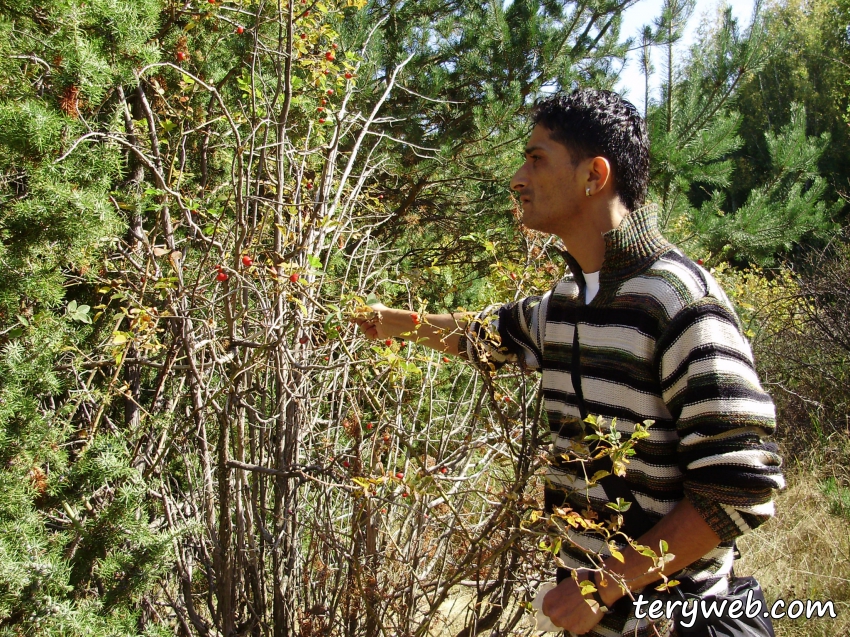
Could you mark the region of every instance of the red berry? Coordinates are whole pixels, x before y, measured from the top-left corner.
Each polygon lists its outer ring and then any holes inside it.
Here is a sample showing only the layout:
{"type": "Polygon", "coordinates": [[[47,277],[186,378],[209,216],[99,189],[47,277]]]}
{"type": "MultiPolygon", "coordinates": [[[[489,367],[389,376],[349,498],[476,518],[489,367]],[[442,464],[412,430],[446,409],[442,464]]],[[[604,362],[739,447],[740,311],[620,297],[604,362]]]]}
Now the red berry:
{"type": "Polygon", "coordinates": [[[335,56],[333,52],[332,51],[328,51],[325,55],[326,60],[331,61],[335,60],[335,56]]]}
{"type": "Polygon", "coordinates": [[[243,34],[245,29],[244,28],[243,26],[238,26],[236,30],[236,33],[239,35],[243,34]]]}
{"type": "Polygon", "coordinates": [[[312,190],[313,186],[313,183],[308,181],[306,186],[308,190],[312,190]]]}
{"type": "Polygon", "coordinates": [[[331,72],[327,69],[325,69],[322,71],[324,75],[327,75],[331,72]]]}
{"type": "Polygon", "coordinates": [[[182,51],[178,51],[176,54],[176,59],[181,62],[186,60],[187,59],[187,55],[186,53],[182,51]]]}
{"type": "Polygon", "coordinates": [[[329,358],[330,357],[326,356],[322,359],[326,362],[329,362],[329,358]]]}
{"type": "Polygon", "coordinates": [[[383,200],[384,199],[384,195],[383,194],[379,194],[378,197],[379,200],[383,200]]]}
{"type": "Polygon", "coordinates": [[[441,467],[440,471],[442,474],[446,474],[448,471],[446,467],[441,467]]]}
{"type": "Polygon", "coordinates": [[[323,106],[320,106],[316,109],[320,112],[324,112],[325,110],[323,106]]]}
{"type": "Polygon", "coordinates": [[[217,281],[222,282],[227,281],[229,277],[225,272],[221,271],[216,276],[217,281]]]}
{"type": "Polygon", "coordinates": [[[303,336],[299,339],[299,343],[303,345],[307,343],[309,340],[307,336],[303,336]]]}
{"type": "Polygon", "coordinates": [[[308,10],[306,11],[305,11],[303,15],[304,17],[308,17],[310,15],[310,11],[308,10]]]}
{"type": "Polygon", "coordinates": [[[245,267],[249,267],[253,264],[253,260],[250,256],[246,255],[242,257],[242,263],[245,267]]]}
{"type": "Polygon", "coordinates": [[[447,357],[443,357],[442,360],[445,363],[449,363],[450,361],[451,360],[447,357]]]}
{"type": "Polygon", "coordinates": [[[511,396],[505,396],[504,395],[503,400],[505,403],[511,403],[512,401],[513,400],[509,397],[511,396]]]}
{"type": "Polygon", "coordinates": [[[410,496],[409,495],[407,492],[404,492],[402,495],[402,497],[406,498],[410,496]]]}
{"type": "Polygon", "coordinates": [[[305,33],[301,33],[303,34],[300,34],[300,38],[303,40],[307,38],[307,35],[305,33]]]}
{"type": "Polygon", "coordinates": [[[298,282],[298,281],[300,277],[299,273],[292,273],[289,278],[290,282],[294,283],[298,282]]]}
{"type": "Polygon", "coordinates": [[[407,342],[406,341],[402,341],[399,345],[400,348],[403,348],[407,346],[407,342]]]}
{"type": "Polygon", "coordinates": [[[325,119],[323,118],[319,118],[318,121],[319,124],[323,124],[325,123],[325,119]]]}
{"type": "Polygon", "coordinates": [[[382,508],[381,511],[382,514],[386,514],[387,513],[387,509],[386,508],[382,508]]]}
{"type": "Polygon", "coordinates": [[[338,44],[334,43],[332,44],[332,48],[336,50],[338,48],[338,44]]]}
{"type": "Polygon", "coordinates": [[[327,92],[328,95],[332,95],[334,93],[333,89],[328,89],[327,92]]]}
{"type": "Polygon", "coordinates": [[[387,442],[391,439],[390,438],[389,434],[385,433],[384,435],[383,433],[382,439],[386,442],[387,442]]]}
{"type": "Polygon", "coordinates": [[[327,100],[323,98],[320,101],[321,104],[324,105],[327,103],[327,100]]]}
{"type": "Polygon", "coordinates": [[[220,272],[221,270],[222,272],[223,267],[221,264],[216,264],[215,269],[220,272]]]}
{"type": "Polygon", "coordinates": [[[208,3],[211,4],[215,4],[216,2],[216,0],[208,0],[208,3]]]}
{"type": "Polygon", "coordinates": [[[371,430],[375,426],[371,422],[367,424],[367,429],[371,430]]]}
{"type": "Polygon", "coordinates": [[[396,478],[401,479],[399,480],[403,479],[404,475],[402,472],[397,472],[396,474],[396,478]]]}
{"type": "Polygon", "coordinates": [[[517,275],[513,272],[510,272],[509,277],[512,279],[510,280],[515,280],[517,279],[517,275]]]}
{"type": "Polygon", "coordinates": [[[703,261],[702,259],[698,259],[697,262],[698,265],[703,265],[703,261]]]}
{"type": "Polygon", "coordinates": [[[388,347],[392,345],[393,341],[392,339],[386,339],[385,342],[386,346],[388,346],[388,347]]]}
{"type": "Polygon", "coordinates": [[[420,323],[420,319],[417,313],[411,313],[410,315],[411,319],[414,324],[414,325],[418,325],[420,323]]]}
{"type": "Polygon", "coordinates": [[[349,460],[348,462],[347,460],[342,462],[343,467],[348,468],[350,465],[349,460]]]}
{"type": "Polygon", "coordinates": [[[352,79],[353,75],[349,72],[346,72],[344,75],[345,78],[348,79],[352,79]]]}

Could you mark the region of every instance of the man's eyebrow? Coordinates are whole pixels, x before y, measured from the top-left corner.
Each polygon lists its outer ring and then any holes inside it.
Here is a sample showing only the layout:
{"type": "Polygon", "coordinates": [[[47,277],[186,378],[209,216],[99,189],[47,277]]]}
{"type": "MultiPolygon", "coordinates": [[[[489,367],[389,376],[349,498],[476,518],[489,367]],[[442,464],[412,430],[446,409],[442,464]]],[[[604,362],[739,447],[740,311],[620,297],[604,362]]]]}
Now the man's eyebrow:
{"type": "Polygon", "coordinates": [[[542,150],[542,147],[536,146],[527,146],[524,150],[524,154],[528,155],[529,154],[542,150]]]}

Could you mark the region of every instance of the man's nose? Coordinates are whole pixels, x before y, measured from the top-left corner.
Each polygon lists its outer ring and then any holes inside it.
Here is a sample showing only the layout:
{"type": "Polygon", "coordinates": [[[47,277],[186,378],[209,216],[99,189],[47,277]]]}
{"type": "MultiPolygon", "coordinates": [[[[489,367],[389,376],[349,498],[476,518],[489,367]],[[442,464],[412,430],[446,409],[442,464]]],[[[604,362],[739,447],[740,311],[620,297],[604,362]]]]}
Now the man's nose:
{"type": "Polygon", "coordinates": [[[517,191],[521,191],[523,189],[527,186],[527,177],[525,168],[525,164],[519,168],[513,176],[510,182],[510,188],[517,191]]]}

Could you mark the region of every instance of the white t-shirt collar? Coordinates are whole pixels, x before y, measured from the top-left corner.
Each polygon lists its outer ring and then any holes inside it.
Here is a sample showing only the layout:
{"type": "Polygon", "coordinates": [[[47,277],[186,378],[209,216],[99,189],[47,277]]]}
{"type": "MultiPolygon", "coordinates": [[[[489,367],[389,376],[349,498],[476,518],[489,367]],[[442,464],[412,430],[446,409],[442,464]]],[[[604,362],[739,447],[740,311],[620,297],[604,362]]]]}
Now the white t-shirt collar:
{"type": "Polygon", "coordinates": [[[583,273],[586,286],[585,295],[586,304],[590,304],[597,294],[599,290],[599,271],[591,273],[583,273]]]}

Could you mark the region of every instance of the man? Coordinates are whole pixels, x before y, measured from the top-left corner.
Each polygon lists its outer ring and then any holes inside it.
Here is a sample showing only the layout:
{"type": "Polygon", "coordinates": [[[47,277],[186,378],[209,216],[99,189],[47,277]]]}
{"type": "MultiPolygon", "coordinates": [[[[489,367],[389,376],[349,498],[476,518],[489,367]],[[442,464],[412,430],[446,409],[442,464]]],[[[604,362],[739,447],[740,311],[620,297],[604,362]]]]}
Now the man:
{"type": "MultiPolygon", "coordinates": [[[[581,510],[588,506],[605,515],[604,505],[622,491],[641,517],[627,515],[624,531],[655,550],[664,539],[674,557],[663,572],[681,582],[681,590],[700,595],[726,593],[736,537],[773,515],[772,492],[783,485],[779,456],[762,439],[775,428],[773,403],[757,382],[750,351],[729,301],[712,277],[657,232],[655,206],[644,206],[648,179],[648,142],[645,124],[633,106],[612,92],[585,89],[545,99],[534,108],[532,133],[525,150],[525,161],[510,182],[521,201],[525,226],[561,237],[570,273],[542,297],[530,297],[472,317],[464,314],[419,316],[377,305],[375,316],[359,324],[369,338],[385,338],[409,333],[418,320],[417,339],[430,347],[481,361],[518,361],[541,371],[545,404],[554,450],[546,497],[546,508],[565,505],[581,510]],[[581,465],[562,460],[570,441],[586,435],[583,419],[589,414],[601,415],[606,423],[616,416],[618,431],[629,434],[637,423],[653,419],[649,438],[639,442],[624,479],[611,478],[588,488],[581,465]]],[[[559,585],[545,596],[542,610],[557,625],[574,633],[604,636],[674,634],[670,621],[639,619],[627,592],[601,573],[579,573],[578,580],[593,578],[608,614],[586,601],[568,570],[560,570],[559,585]]],[[[624,562],[608,557],[604,568],[623,577],[632,595],[660,596],[650,584],[661,578],[649,558],[623,547],[624,562]]],[[[564,549],[561,558],[572,569],[593,568],[583,551],[564,549]]],[[[600,540],[571,531],[571,539],[591,550],[608,554],[600,540]]]]}

